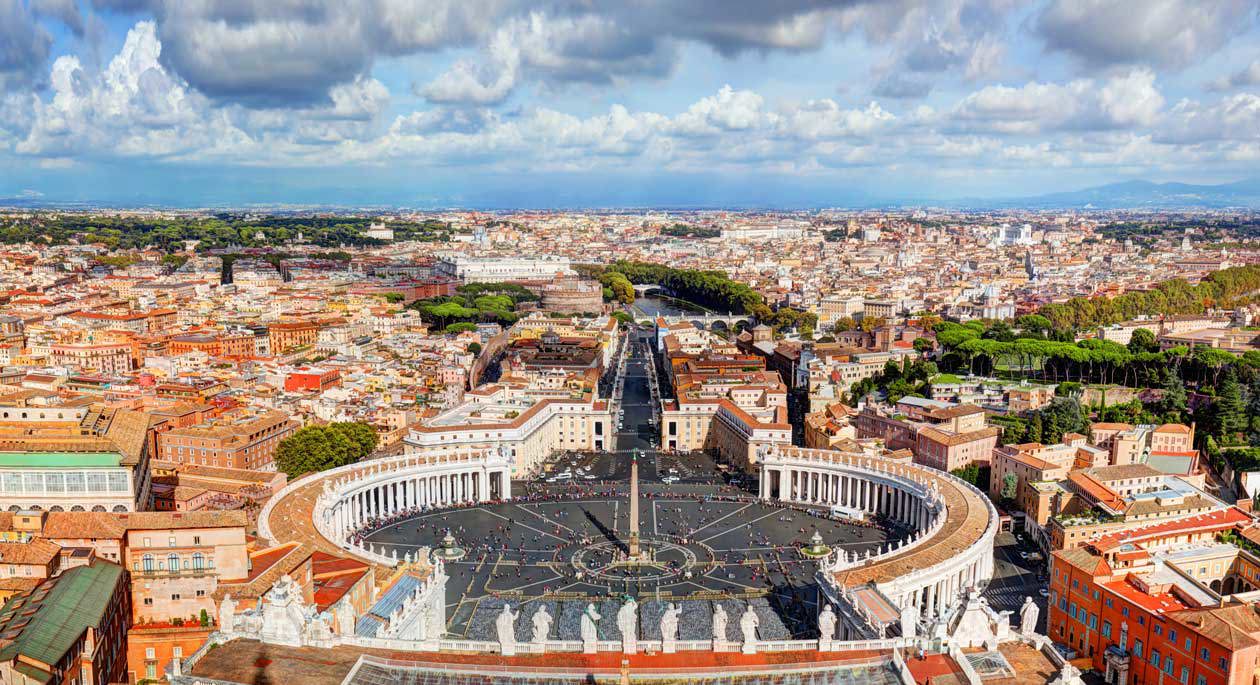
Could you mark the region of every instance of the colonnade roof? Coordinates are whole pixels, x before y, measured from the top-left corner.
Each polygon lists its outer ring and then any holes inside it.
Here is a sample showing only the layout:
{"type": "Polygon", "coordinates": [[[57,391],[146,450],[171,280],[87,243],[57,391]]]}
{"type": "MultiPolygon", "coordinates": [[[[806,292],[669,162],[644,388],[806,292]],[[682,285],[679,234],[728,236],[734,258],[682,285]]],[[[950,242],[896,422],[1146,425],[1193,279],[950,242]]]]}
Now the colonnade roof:
{"type": "MultiPolygon", "coordinates": [[[[990,520],[990,504],[977,492],[960,485],[956,479],[924,467],[910,467],[921,477],[936,483],[946,505],[946,522],[930,538],[901,553],[894,553],[874,563],[834,573],[837,582],[847,587],[854,587],[872,583],[888,583],[915,571],[942,563],[958,557],[982,539],[990,520]]],[[[862,466],[869,462],[882,462],[891,468],[896,468],[897,462],[868,456],[834,451],[793,448],[794,453],[806,460],[817,460],[820,464],[837,463],[862,466]]],[[[792,451],[784,457],[791,459],[792,451]]]]}

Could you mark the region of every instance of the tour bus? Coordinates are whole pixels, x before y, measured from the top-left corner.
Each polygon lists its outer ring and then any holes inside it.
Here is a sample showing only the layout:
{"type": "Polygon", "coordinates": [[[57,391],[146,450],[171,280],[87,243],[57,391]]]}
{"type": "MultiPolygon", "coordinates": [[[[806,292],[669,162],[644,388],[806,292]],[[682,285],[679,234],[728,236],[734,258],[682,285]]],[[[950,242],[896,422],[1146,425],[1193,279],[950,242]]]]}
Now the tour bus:
{"type": "Polygon", "coordinates": [[[831,517],[844,520],[863,521],[865,516],[862,510],[850,507],[839,505],[833,505],[830,510],[831,517]]]}

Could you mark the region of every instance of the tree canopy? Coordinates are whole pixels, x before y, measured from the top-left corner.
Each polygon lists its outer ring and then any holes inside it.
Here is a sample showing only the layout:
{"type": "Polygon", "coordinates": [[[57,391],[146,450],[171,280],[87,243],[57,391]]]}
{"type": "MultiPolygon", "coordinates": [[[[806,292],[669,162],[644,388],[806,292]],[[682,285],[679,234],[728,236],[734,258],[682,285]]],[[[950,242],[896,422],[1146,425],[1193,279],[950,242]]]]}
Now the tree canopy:
{"type": "Polygon", "coordinates": [[[356,462],[371,454],[376,447],[378,436],[372,426],[359,422],[340,422],[321,426],[317,425],[303,427],[280,442],[276,449],[275,460],[277,468],[288,475],[291,479],[307,473],[322,471],[356,462]]]}

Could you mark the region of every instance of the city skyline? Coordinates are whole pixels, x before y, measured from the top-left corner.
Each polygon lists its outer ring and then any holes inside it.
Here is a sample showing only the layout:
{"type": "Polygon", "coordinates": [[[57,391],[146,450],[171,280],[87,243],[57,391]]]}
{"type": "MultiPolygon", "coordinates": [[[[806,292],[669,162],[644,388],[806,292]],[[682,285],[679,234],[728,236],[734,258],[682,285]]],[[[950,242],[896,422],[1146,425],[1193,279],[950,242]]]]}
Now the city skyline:
{"type": "Polygon", "coordinates": [[[896,3],[647,3],[630,12],[617,3],[449,3],[359,2],[211,3],[3,0],[0,11],[0,202],[191,206],[308,204],[434,207],[715,206],[777,207],[856,206],[1033,197],[1129,180],[1218,184],[1252,179],[1260,146],[1260,66],[1255,2],[1148,2],[1139,7],[1085,0],[1033,2],[948,0],[896,3]]]}

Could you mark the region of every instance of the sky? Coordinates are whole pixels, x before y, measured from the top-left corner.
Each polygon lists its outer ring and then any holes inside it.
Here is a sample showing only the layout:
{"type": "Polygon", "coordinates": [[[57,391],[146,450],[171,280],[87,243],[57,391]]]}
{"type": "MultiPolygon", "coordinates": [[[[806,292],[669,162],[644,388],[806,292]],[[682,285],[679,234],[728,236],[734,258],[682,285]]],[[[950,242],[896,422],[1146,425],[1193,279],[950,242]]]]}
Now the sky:
{"type": "Polygon", "coordinates": [[[131,0],[0,0],[0,205],[7,200],[184,206],[315,204],[400,207],[849,206],[873,202],[1031,196],[1126,180],[1222,183],[1260,176],[1260,0],[131,0]]]}

